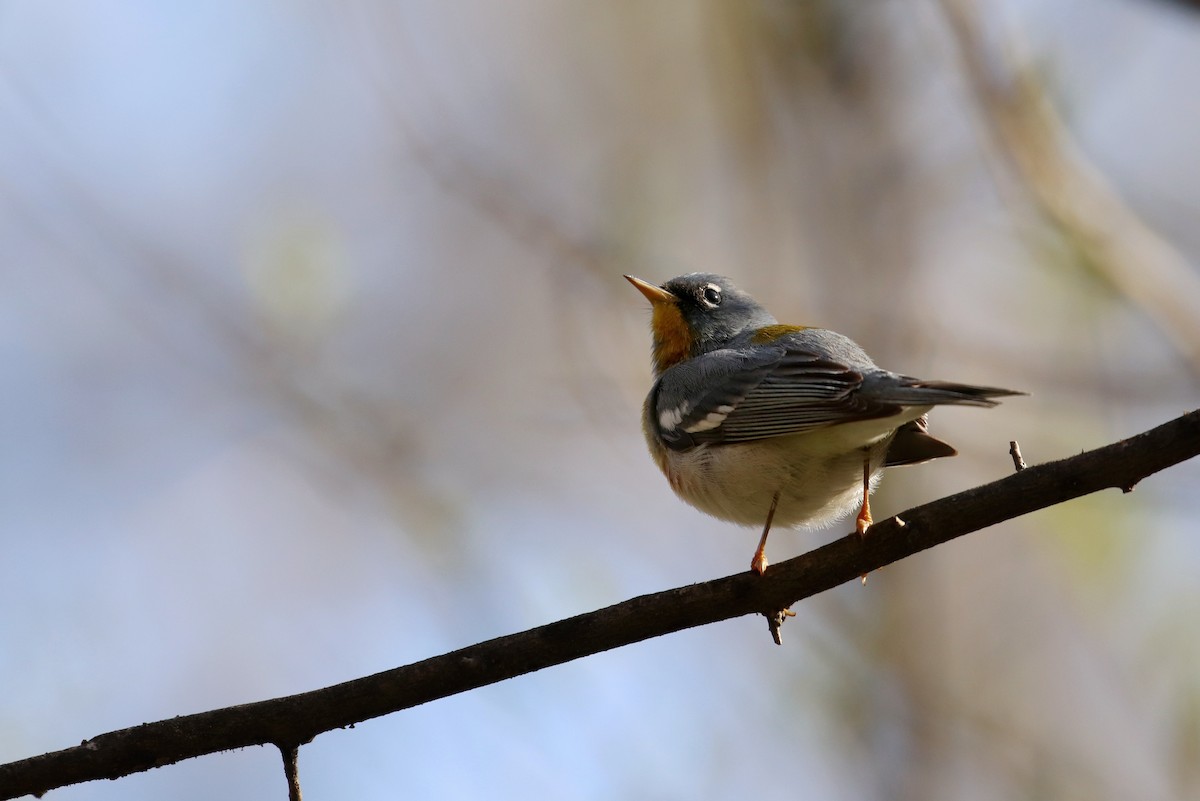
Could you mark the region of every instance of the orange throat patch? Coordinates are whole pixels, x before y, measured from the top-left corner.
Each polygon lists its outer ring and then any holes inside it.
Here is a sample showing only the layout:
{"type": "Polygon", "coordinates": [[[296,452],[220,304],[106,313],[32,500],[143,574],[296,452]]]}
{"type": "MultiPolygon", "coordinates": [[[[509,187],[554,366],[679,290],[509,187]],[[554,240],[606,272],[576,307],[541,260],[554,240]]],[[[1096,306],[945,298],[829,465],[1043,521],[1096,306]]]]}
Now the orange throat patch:
{"type": "Polygon", "coordinates": [[[692,334],[677,305],[670,303],[654,303],[652,310],[653,358],[655,372],[660,374],[672,366],[692,356],[693,344],[692,334]]]}

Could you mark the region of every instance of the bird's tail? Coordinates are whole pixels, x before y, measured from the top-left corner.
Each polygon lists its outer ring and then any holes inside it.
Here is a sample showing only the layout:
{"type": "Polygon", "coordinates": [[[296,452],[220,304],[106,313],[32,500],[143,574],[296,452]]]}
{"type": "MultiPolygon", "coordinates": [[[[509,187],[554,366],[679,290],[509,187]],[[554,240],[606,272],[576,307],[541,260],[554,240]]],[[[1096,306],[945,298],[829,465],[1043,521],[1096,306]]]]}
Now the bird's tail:
{"type": "Polygon", "coordinates": [[[1025,395],[1029,393],[1001,388],[972,385],[946,381],[916,379],[906,376],[890,375],[874,383],[868,392],[873,399],[908,406],[947,405],[962,405],[982,407],[992,407],[998,405],[996,398],[1025,395]]]}

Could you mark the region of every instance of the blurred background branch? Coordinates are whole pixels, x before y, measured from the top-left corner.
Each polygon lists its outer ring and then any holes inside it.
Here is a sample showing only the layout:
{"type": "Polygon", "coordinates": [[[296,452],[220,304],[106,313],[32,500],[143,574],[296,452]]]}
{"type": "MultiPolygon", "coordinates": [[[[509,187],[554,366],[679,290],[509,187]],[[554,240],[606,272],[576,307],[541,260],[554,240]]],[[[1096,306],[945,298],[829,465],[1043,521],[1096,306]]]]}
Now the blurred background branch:
{"type": "Polygon", "coordinates": [[[1078,252],[1080,260],[1094,275],[1137,307],[1156,324],[1200,383],[1200,273],[1170,244],[1124,203],[1109,181],[1086,159],[1048,98],[1046,88],[1012,34],[1000,25],[994,7],[971,0],[939,0],[954,36],[967,80],[996,153],[1016,176],[1038,208],[1078,252]]]}

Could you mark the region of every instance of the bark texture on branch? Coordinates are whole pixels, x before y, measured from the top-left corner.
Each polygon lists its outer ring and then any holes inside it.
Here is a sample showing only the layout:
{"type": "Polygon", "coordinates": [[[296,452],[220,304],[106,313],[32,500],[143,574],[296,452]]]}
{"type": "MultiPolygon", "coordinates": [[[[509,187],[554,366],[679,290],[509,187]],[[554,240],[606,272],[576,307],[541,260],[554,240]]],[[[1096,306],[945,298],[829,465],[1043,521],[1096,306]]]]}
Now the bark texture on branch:
{"type": "Polygon", "coordinates": [[[596,653],[662,635],[747,614],[770,615],[801,600],[956,537],[1102,489],[1117,488],[1127,492],[1147,476],[1200,454],[1200,411],[1194,411],[1142,434],[1068,459],[1029,467],[995,482],[905,511],[873,526],[865,540],[854,533],[796,558],[772,565],[763,577],[749,572],[630,599],[613,606],[474,645],[413,664],[306,693],[183,716],[99,735],[73,747],[0,766],[0,799],[15,798],[89,780],[112,779],[202,755],[253,745],[275,744],[285,755],[319,734],[596,653]]]}

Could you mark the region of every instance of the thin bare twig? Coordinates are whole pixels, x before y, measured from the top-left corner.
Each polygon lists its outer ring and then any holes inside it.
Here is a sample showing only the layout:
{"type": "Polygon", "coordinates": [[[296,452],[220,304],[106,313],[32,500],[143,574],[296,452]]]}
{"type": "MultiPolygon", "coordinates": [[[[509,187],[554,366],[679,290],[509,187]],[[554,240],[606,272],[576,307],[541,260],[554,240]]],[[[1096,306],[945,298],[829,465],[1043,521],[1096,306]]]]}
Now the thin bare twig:
{"type": "Polygon", "coordinates": [[[1016,440],[1011,440],[1009,452],[1012,458],[1015,470],[1019,472],[1027,467],[1022,455],[1019,444],[1016,440]]]}
{"type": "Polygon", "coordinates": [[[298,760],[299,746],[279,746],[284,765],[285,776],[288,786],[288,795],[289,801],[302,801],[302,793],[298,775],[298,760]]]}
{"type": "Polygon", "coordinates": [[[0,766],[0,799],[8,799],[94,779],[112,779],[206,754],[266,743],[307,743],[318,734],[642,640],[748,614],[769,614],[914,554],[970,532],[1106,488],[1130,489],[1145,477],[1200,454],[1200,414],[1197,410],[1129,439],[1058,461],[1032,466],[994,482],[908,510],[872,526],[866,539],[854,533],[793,559],[773,565],[763,576],[748,572],[635,598],[603,609],[480,643],[403,667],[310,692],[174,718],[99,735],[77,746],[0,766]]]}

